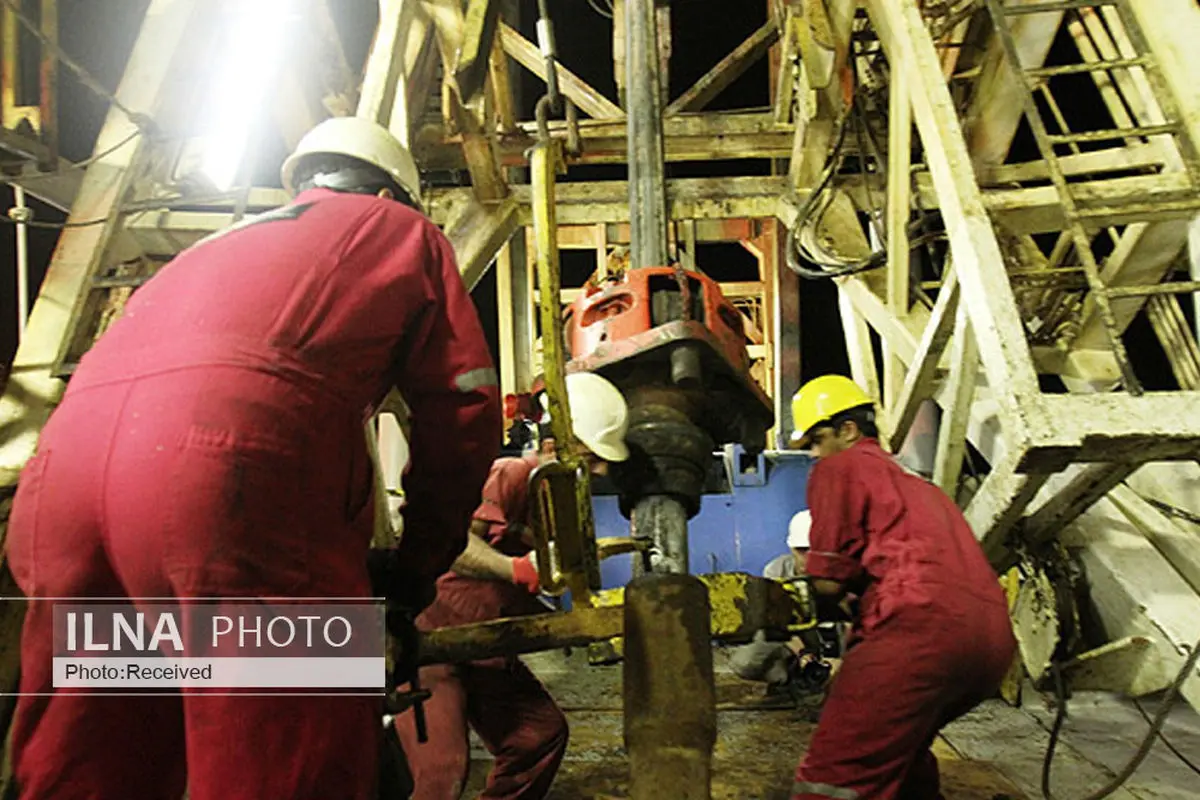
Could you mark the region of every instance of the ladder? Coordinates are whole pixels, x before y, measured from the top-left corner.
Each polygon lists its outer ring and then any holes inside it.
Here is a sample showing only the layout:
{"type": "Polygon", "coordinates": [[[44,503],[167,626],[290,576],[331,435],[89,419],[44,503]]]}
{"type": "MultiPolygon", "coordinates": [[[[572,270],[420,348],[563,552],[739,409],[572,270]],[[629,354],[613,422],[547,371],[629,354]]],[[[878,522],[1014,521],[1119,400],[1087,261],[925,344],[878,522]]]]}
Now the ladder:
{"type": "Polygon", "coordinates": [[[1200,158],[1195,143],[1186,135],[1180,114],[1143,33],[1126,0],[1045,0],[1014,5],[1001,0],[985,0],[996,34],[1020,86],[1024,112],[1050,178],[1058,194],[1069,233],[1095,307],[1106,330],[1125,390],[1137,396],[1144,391],[1132,368],[1110,301],[1115,298],[1157,296],[1200,291],[1200,282],[1177,282],[1138,286],[1110,287],[1104,282],[1088,228],[1106,227],[1100,219],[1112,217],[1117,210],[1124,222],[1137,222],[1139,208],[1117,209],[1082,198],[1072,191],[1054,147],[1159,136],[1170,136],[1181,157],[1190,184],[1186,196],[1144,209],[1141,213],[1169,211],[1183,213],[1200,209],[1200,158]],[[1060,75],[1143,69],[1156,103],[1166,119],[1161,123],[1094,131],[1050,133],[1033,94],[1041,82],[1060,75]],[[1125,57],[1052,67],[1028,68],[1022,64],[1010,21],[1013,17],[1052,12],[1080,12],[1106,6],[1114,7],[1135,54],[1125,57]]]}

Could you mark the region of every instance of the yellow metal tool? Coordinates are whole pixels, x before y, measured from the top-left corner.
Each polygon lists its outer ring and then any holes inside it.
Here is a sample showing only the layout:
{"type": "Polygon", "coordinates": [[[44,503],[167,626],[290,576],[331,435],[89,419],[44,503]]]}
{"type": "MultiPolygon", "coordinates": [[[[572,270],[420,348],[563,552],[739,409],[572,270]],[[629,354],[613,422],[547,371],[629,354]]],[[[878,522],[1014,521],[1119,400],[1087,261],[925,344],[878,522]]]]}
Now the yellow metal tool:
{"type": "MultiPolygon", "coordinates": [[[[542,614],[439,629],[422,635],[419,659],[421,664],[450,663],[605,642],[615,643],[619,655],[623,646],[625,588],[593,592],[590,606],[577,608],[567,613],[542,614]]],[[[748,643],[760,629],[779,641],[818,625],[814,603],[805,581],[768,579],[741,573],[719,573],[697,576],[706,588],[710,607],[710,634],[712,640],[728,643],[748,643]]]]}
{"type": "Polygon", "coordinates": [[[561,594],[569,589],[575,606],[591,606],[592,592],[601,588],[589,476],[573,433],[568,396],[566,392],[560,272],[554,195],[556,175],[563,163],[560,145],[550,137],[547,118],[549,103],[547,97],[538,103],[539,139],[530,152],[532,214],[539,288],[543,348],[543,371],[553,434],[557,443],[557,461],[541,466],[531,478],[532,527],[541,585],[550,594],[561,594]]]}

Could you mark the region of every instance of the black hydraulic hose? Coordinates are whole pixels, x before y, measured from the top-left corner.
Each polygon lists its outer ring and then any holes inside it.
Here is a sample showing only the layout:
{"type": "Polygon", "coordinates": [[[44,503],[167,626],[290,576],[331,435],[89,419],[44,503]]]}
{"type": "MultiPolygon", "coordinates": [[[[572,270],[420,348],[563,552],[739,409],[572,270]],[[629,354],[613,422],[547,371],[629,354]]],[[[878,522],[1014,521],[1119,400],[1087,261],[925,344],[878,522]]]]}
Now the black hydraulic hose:
{"type": "MultiPolygon", "coordinates": [[[[1134,772],[1138,769],[1160,734],[1171,705],[1182,684],[1193,671],[1200,656],[1200,640],[1192,648],[1189,656],[1161,701],[1150,729],[1138,750],[1121,771],[1105,786],[1080,800],[1100,800],[1110,795],[1123,785],[1134,772]]],[[[1056,800],[1050,789],[1051,764],[1063,722],[1066,716],[1066,693],[1060,665],[1053,666],[1058,707],[1043,764],[1041,787],[1044,800],[1056,800]]]]}

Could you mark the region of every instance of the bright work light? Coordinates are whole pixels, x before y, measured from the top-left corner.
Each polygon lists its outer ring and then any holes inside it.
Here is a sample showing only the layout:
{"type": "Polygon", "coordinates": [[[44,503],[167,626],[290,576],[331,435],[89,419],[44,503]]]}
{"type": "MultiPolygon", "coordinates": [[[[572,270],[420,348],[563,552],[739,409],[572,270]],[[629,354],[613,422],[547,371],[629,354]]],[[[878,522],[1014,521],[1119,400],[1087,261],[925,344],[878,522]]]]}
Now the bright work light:
{"type": "Polygon", "coordinates": [[[220,191],[228,191],[237,179],[251,139],[262,120],[263,107],[269,100],[268,89],[275,83],[281,64],[286,41],[292,37],[298,17],[296,0],[228,0],[223,3],[224,26],[213,60],[215,68],[206,106],[204,126],[206,139],[202,171],[220,191]]]}

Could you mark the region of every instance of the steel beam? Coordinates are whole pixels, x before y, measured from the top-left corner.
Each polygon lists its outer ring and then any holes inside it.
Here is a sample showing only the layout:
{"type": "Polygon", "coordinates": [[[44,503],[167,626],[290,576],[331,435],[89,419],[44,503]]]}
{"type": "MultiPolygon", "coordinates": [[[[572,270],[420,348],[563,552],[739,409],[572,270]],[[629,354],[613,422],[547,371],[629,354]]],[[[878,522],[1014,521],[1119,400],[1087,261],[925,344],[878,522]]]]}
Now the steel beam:
{"type": "Polygon", "coordinates": [[[1183,467],[1192,467],[1191,474],[1179,476],[1196,480],[1195,465],[1146,465],[1128,479],[1125,484],[1115,487],[1107,497],[1122,513],[1155,547],[1190,585],[1194,591],[1200,593],[1200,523],[1183,518],[1175,509],[1187,493],[1171,492],[1164,486],[1158,486],[1155,477],[1165,469],[1176,471],[1183,467]]]}
{"type": "Polygon", "coordinates": [[[821,2],[807,2],[801,22],[796,28],[797,44],[800,54],[800,107],[796,116],[793,150],[789,168],[789,175],[793,187],[811,189],[823,169],[837,120],[843,115],[846,102],[840,79],[847,64],[854,19],[859,3],[843,2],[828,4],[821,2]]]}
{"type": "MultiPolygon", "coordinates": [[[[1122,233],[1116,248],[1103,265],[1102,276],[1106,284],[1113,288],[1157,284],[1170,272],[1187,243],[1189,221],[1182,219],[1166,223],[1129,225],[1122,233]]],[[[1103,324],[1093,307],[1083,314],[1080,326],[1080,332],[1072,342],[1072,350],[1104,348],[1107,338],[1103,324]]],[[[1146,297],[1114,298],[1111,302],[1118,326],[1123,330],[1131,324],[1146,302],[1146,297]]]]}
{"type": "Polygon", "coordinates": [[[417,122],[429,97],[437,60],[434,25],[422,9],[420,0],[380,0],[379,22],[365,68],[359,101],[356,114],[384,125],[405,145],[411,146],[414,142],[417,122]]]}
{"type": "Polygon", "coordinates": [[[1027,467],[1043,464],[1064,466],[1067,462],[1111,462],[1192,461],[1200,454],[1200,427],[1197,423],[1197,392],[1155,392],[1136,397],[1121,393],[1050,395],[1045,397],[1046,409],[1054,421],[1053,433],[1044,438],[1026,459],[1027,467]]]}
{"type": "MultiPolygon", "coordinates": [[[[1024,114],[1022,98],[1027,89],[1017,81],[1007,62],[1003,47],[997,37],[992,36],[979,67],[980,75],[973,88],[971,104],[964,118],[964,127],[969,148],[977,169],[983,171],[1005,162],[1024,114]]],[[[1065,11],[1020,16],[1009,22],[1021,57],[1022,66],[1033,69],[1044,63],[1063,20],[1065,11]]],[[[1035,0],[1012,0],[1009,5],[1013,7],[1039,1],[1035,0]]]]}
{"type": "Polygon", "coordinates": [[[1023,523],[1022,540],[1028,544],[1036,544],[1056,537],[1064,528],[1072,523],[1135,470],[1137,465],[1123,462],[1089,464],[1073,470],[1069,476],[1055,476],[1055,481],[1046,488],[1053,487],[1053,494],[1040,507],[1033,509],[1023,523]]]}
{"type": "Polygon", "coordinates": [[[893,69],[905,73],[916,119],[949,238],[951,250],[962,293],[979,346],[982,364],[990,386],[1004,388],[996,397],[1006,438],[1014,448],[1036,434],[1044,423],[1036,409],[1040,388],[995,233],[971,166],[971,161],[954,104],[943,75],[937,53],[915,0],[869,0],[868,8],[893,69]]]}
{"type": "Polygon", "coordinates": [[[501,9],[499,0],[469,0],[465,11],[462,41],[456,57],[455,81],[462,100],[468,103],[483,90],[488,72],[501,9]]]}
{"type": "Polygon", "coordinates": [[[497,271],[497,300],[500,353],[501,390],[506,394],[529,391],[536,370],[532,362],[535,336],[534,319],[532,312],[533,294],[533,272],[529,267],[525,236],[519,230],[501,250],[496,261],[497,271]]]}
{"type": "MultiPolygon", "coordinates": [[[[120,148],[112,149],[137,131],[121,111],[111,109],[97,140],[93,152],[106,154],[88,167],[67,223],[107,218],[106,224],[65,229],[57,245],[10,371],[5,395],[0,402],[0,486],[15,486],[20,469],[32,454],[41,429],[64,390],[64,384],[50,373],[76,320],[92,274],[103,257],[115,229],[117,207],[131,183],[130,166],[142,154],[146,140],[137,136],[120,148]]],[[[123,105],[153,116],[165,102],[167,88],[175,85],[184,63],[196,55],[194,47],[188,46],[207,7],[193,0],[155,0],[148,11],[116,95],[123,105]]]]}
{"type": "MultiPolygon", "coordinates": [[[[664,157],[668,162],[689,161],[762,159],[787,157],[791,152],[793,134],[790,126],[776,123],[769,114],[758,112],[706,112],[663,119],[664,157]]],[[[594,120],[579,120],[579,131],[584,151],[570,160],[572,164],[627,163],[627,128],[623,122],[608,119],[594,120]]],[[[520,123],[518,132],[503,137],[500,142],[500,158],[507,167],[524,164],[526,150],[535,142],[536,126],[530,123],[520,123]]],[[[460,137],[449,137],[443,141],[417,150],[423,161],[432,168],[454,168],[462,166],[461,156],[457,152],[460,137]]],[[[552,120],[549,126],[553,138],[565,140],[568,134],[566,123],[552,120]]]]}
{"type": "Polygon", "coordinates": [[[956,270],[952,269],[945,278],[928,322],[915,352],[912,357],[899,394],[890,410],[888,422],[888,440],[892,452],[899,452],[908,435],[922,402],[932,397],[934,380],[944,351],[954,331],[955,316],[958,308],[960,291],[956,270]]]}
{"type": "MultiPolygon", "coordinates": [[[[840,316],[853,380],[861,386],[877,406],[882,406],[882,395],[871,337],[866,316],[856,307],[852,292],[855,288],[864,295],[874,296],[864,283],[852,280],[843,282],[839,286],[838,300],[840,316]]],[[[892,336],[892,342],[904,342],[906,338],[897,327],[892,336]]],[[[911,350],[907,350],[910,360],[915,348],[914,344],[911,350]]],[[[894,349],[898,344],[891,344],[894,349]]]]}
{"type": "MultiPolygon", "coordinates": [[[[589,85],[556,61],[555,66],[558,82],[563,95],[574,103],[580,111],[596,119],[618,119],[624,116],[620,108],[600,92],[589,85]]],[[[499,36],[504,50],[519,63],[542,80],[547,80],[546,62],[536,46],[502,21],[499,27],[499,36]]]]}
{"type": "Polygon", "coordinates": [[[1175,118],[1183,125],[1186,136],[1183,159],[1192,175],[1200,171],[1196,151],[1200,146],[1200,85],[1195,78],[1200,72],[1200,57],[1197,53],[1195,43],[1200,36],[1200,7],[1193,3],[1180,3],[1173,0],[1137,0],[1126,5],[1145,37],[1158,67],[1157,72],[1168,96],[1161,99],[1169,105],[1161,110],[1166,114],[1175,118]]]}
{"type": "MultiPolygon", "coordinates": [[[[772,218],[779,210],[783,179],[764,177],[740,177],[736,178],[701,178],[669,179],[665,181],[667,213],[670,220],[772,218]]],[[[556,201],[560,225],[587,225],[630,222],[629,199],[629,184],[624,181],[605,181],[592,183],[564,183],[557,185],[556,201]]],[[[513,186],[513,195],[524,207],[529,205],[530,192],[528,186],[513,186]]]]}
{"type": "MultiPolygon", "coordinates": [[[[1062,537],[1065,544],[1077,550],[1083,566],[1092,607],[1106,634],[1114,640],[1132,636],[1143,636],[1153,641],[1153,655],[1146,660],[1138,682],[1146,692],[1158,691],[1167,687],[1177,674],[1189,651],[1200,638],[1200,615],[1195,614],[1200,597],[1163,556],[1152,542],[1106,498],[1095,504],[1062,537]]],[[[1200,710],[1200,669],[1182,683],[1181,694],[1192,707],[1200,710]]]]}
{"type": "Polygon", "coordinates": [[[446,226],[446,236],[454,247],[459,270],[468,289],[473,289],[482,278],[500,250],[513,236],[520,224],[517,202],[508,198],[493,206],[485,206],[470,196],[456,211],[446,226]]]}
{"type": "Polygon", "coordinates": [[[975,396],[979,370],[978,351],[966,309],[960,303],[957,313],[951,349],[951,366],[947,382],[946,401],[941,419],[934,462],[933,481],[953,498],[957,496],[957,489],[966,448],[971,410],[975,396]]]}
{"type": "Polygon", "coordinates": [[[1002,565],[1010,555],[1008,538],[1020,521],[1025,511],[1049,477],[1050,473],[1021,473],[1016,469],[1021,453],[1010,452],[998,463],[993,463],[991,471],[965,509],[964,514],[987,556],[994,565],[1002,565]]]}
{"type": "Polygon", "coordinates": [[[699,79],[681,95],[667,106],[664,112],[666,116],[701,110],[742,75],[779,40],[780,32],[778,22],[773,18],[765,23],[699,79]]]}
{"type": "MultiPolygon", "coordinates": [[[[892,313],[901,316],[908,314],[910,296],[910,245],[907,233],[911,212],[911,193],[912,108],[903,71],[893,75],[889,88],[886,225],[887,235],[887,302],[892,313]]],[[[892,432],[893,452],[898,452],[917,409],[915,403],[906,424],[900,426],[896,420],[908,411],[904,403],[911,399],[903,396],[906,385],[905,365],[884,346],[884,397],[888,412],[886,416],[887,428],[892,432]],[[905,433],[896,439],[893,433],[902,426],[905,433]]],[[[953,302],[957,303],[957,289],[955,285],[953,302]]],[[[940,354],[932,354],[935,365],[940,354]]]]}

